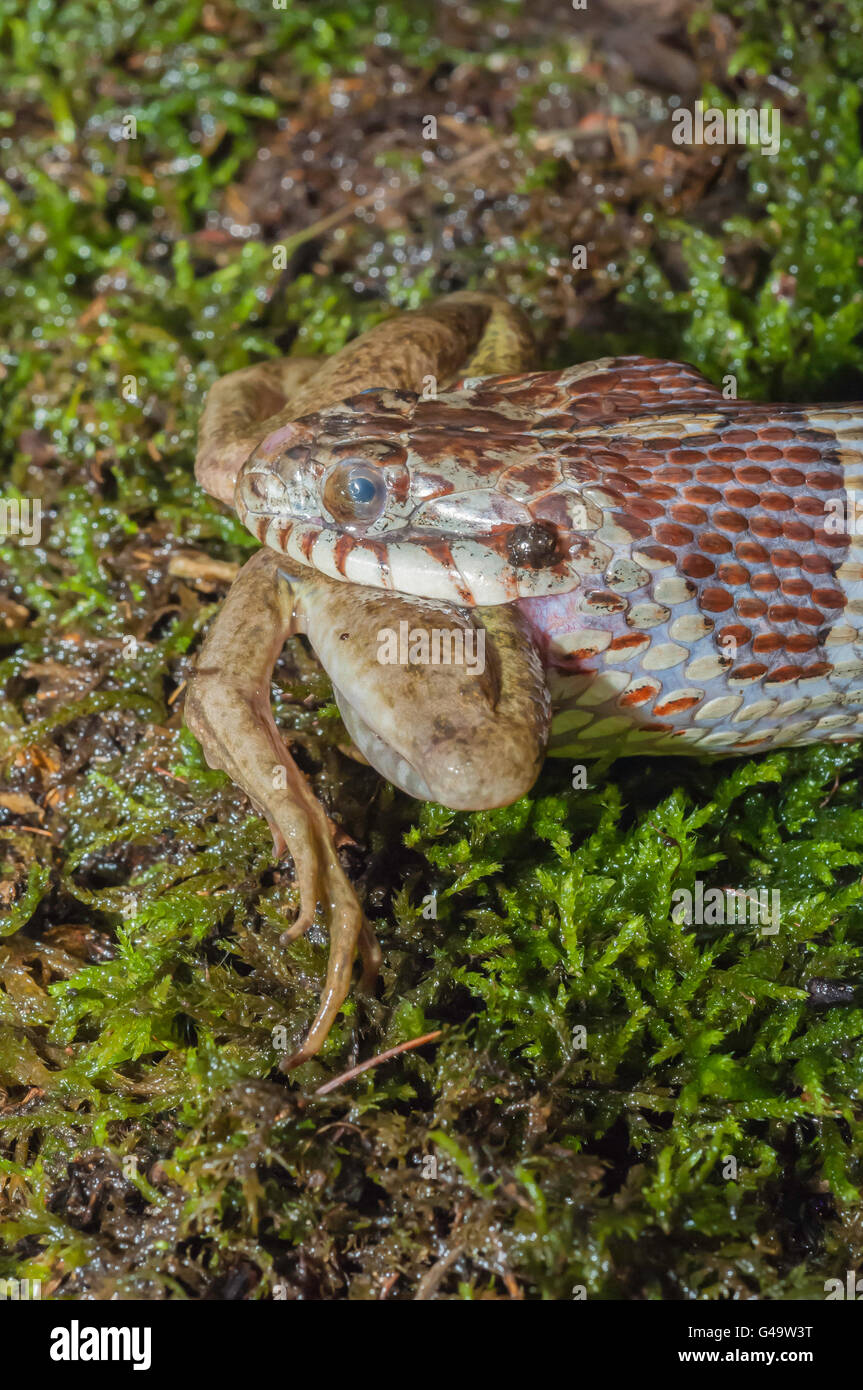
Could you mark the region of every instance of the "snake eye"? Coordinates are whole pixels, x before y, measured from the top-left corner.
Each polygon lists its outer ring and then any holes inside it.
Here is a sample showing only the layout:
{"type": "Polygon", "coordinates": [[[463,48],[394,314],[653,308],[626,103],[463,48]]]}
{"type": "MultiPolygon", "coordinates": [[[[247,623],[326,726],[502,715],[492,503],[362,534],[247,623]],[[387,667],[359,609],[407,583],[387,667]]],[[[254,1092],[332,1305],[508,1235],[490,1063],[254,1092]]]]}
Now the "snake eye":
{"type": "Polygon", "coordinates": [[[381,471],[361,462],[344,461],[336,465],[325,479],[322,498],[325,507],[335,521],[346,527],[366,527],[379,517],[384,508],[388,491],[386,481],[381,471]]]}

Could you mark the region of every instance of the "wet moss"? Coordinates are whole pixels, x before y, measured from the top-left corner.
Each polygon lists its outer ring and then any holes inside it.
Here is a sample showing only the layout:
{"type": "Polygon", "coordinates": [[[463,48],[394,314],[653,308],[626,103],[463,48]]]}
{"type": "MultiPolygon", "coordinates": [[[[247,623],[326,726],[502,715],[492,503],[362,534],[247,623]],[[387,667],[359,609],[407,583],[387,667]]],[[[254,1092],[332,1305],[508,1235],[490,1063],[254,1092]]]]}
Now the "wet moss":
{"type": "Polygon", "coordinates": [[[548,764],[532,796],[503,811],[470,816],[410,803],[346,757],[328,685],[299,640],[280,661],[276,715],[348,842],[342,851],[380,935],[385,963],[376,997],[352,996],[321,1057],[288,1081],[276,1068],[311,1019],[327,953],[321,929],[286,950],[278,938],[297,905],[290,865],[274,863],[268,830],[226,778],[208,769],[180,717],[184,681],[225,584],[223,571],[175,572],[178,554],[238,564],[254,544],[237,522],[195,488],[190,468],[202,395],[217,375],[276,351],[328,352],[390,310],[469,283],[503,288],[532,312],[548,364],[609,350],[679,355],[759,396],[860,395],[859,110],[863,5],[735,3],[698,12],[689,33],[643,35],[657,73],[632,82],[599,29],[575,30],[569,5],[535,16],[526,5],[424,6],[159,3],[149,7],[15,4],[1,21],[0,80],[11,100],[3,147],[2,380],[4,496],[42,499],[39,543],[2,542],[0,889],[0,1273],[42,1278],[51,1297],[573,1298],[807,1297],[860,1260],[861,888],[863,833],[857,746],[818,748],[732,763],[630,761],[594,770],[575,788],[569,767],[548,764]],[[782,105],[780,154],[674,149],[662,65],[688,53],[707,101],[782,105]],[[781,891],[781,930],[686,925],[673,919],[674,893],[695,884],[781,891]],[[361,1060],[438,1029],[440,1036],[318,1096],[316,1089],[361,1060]],[[328,224],[340,206],[392,176],[389,200],[328,224]],[[651,166],[629,156],[630,124],[643,150],[664,147],[651,166]],[[425,113],[439,119],[434,152],[417,133],[425,113]],[[812,979],[844,984],[817,1006],[812,979]],[[572,245],[588,247],[586,271],[573,268],[572,245]]]}

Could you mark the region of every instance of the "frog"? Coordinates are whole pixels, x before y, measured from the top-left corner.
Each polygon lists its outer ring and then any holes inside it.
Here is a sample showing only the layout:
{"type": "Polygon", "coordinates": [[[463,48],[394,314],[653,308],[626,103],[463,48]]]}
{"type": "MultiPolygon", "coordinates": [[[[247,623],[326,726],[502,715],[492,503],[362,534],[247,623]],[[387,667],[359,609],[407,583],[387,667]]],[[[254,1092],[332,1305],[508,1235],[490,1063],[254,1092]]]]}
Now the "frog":
{"type": "Polygon", "coordinates": [[[465,289],[385,319],[327,358],[279,357],[230,373],[212,385],[200,424],[195,476],[207,493],[233,509],[262,546],[240,570],[202,647],[184,709],[209,765],[227,773],[270,825],[276,856],[292,856],[301,907],[283,941],[301,937],[321,911],[331,942],[318,1010],[298,1051],[281,1063],[286,1071],[317,1055],[349,993],[356,955],[362,964],[361,988],[373,988],[381,950],[339,858],[331,824],[276,728],[269,700],[273,667],[288,636],[303,634],[326,672],[355,753],[406,794],[462,812],[505,807],[532,790],[546,757],[583,759],[637,754],[735,756],[788,745],[855,738],[863,728],[863,546],[854,528],[854,492],[863,482],[863,405],[768,404],[734,399],[688,364],[634,355],[601,357],[556,370],[541,370],[528,317],[502,295],[465,289]]]}

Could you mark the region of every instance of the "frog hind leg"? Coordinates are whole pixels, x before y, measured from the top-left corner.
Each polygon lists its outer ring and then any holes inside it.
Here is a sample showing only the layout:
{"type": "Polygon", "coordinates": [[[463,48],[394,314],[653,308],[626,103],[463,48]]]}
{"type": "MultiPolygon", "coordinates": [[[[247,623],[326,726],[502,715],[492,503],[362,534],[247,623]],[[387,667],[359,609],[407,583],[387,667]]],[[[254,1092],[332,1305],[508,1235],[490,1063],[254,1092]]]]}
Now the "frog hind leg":
{"type": "Polygon", "coordinates": [[[208,493],[229,505],[233,504],[236,479],[241,467],[262,438],[261,421],[284,410],[287,404],[315,375],[324,359],[298,357],[274,359],[232,372],[220,378],[210,389],[199,428],[195,467],[195,478],[208,493]]]}
{"type": "Polygon", "coordinates": [[[530,371],[537,365],[535,343],[526,317],[506,301],[495,296],[474,296],[470,291],[448,297],[452,300],[481,298],[488,300],[489,314],[480,337],[470,355],[458,371],[463,378],[494,376],[508,374],[516,375],[530,371]]]}
{"type": "Polygon", "coordinates": [[[288,752],[273,720],[269,697],[272,668],[293,625],[293,599],[288,587],[277,578],[283,559],[269,549],[257,552],[240,571],[202,649],[194,679],[186,699],[185,720],[200,742],[209,766],[225,771],[269,822],[277,855],[291,851],[300,895],[300,914],[283,939],[294,940],[311,926],[318,902],[323,906],[331,943],[326,978],[318,1011],[301,1051],[281,1064],[285,1071],[317,1053],[349,991],[354,955],[361,951],[364,984],[374,982],[380,962],[380,951],[354,891],[339,862],[326,813],[288,752]]]}
{"type": "Polygon", "coordinates": [[[379,323],[329,358],[278,358],[227,374],[211,386],[200,425],[195,470],[197,480],[210,494],[231,506],[239,470],[263,439],[296,420],[372,387],[422,391],[432,378],[437,389],[447,389],[459,375],[496,375],[529,371],[535,363],[535,347],[526,317],[498,295],[466,291],[451,294],[420,309],[406,312],[379,323]]]}
{"type": "Polygon", "coordinates": [[[421,391],[431,376],[441,389],[451,384],[457,375],[478,376],[525,372],[535,365],[535,347],[526,317],[498,295],[463,290],[379,324],[329,358],[305,357],[277,358],[226,374],[211,386],[200,424],[195,465],[196,479],[209,494],[232,506],[238,472],[263,438],[285,425],[372,386],[421,391]]]}

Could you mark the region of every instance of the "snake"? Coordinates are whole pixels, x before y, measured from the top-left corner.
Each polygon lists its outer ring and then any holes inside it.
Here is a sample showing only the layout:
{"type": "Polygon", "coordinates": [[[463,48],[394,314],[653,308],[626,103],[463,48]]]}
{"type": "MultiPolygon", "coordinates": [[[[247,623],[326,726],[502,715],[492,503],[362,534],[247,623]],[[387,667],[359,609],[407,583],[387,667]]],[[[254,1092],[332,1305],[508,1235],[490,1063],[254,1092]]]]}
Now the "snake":
{"type": "Polygon", "coordinates": [[[734,399],[686,363],[634,355],[606,356],[557,370],[540,370],[527,318],[500,295],[464,291],[384,320],[329,358],[278,358],[225,376],[211,389],[199,432],[196,477],[211,494],[232,507],[263,548],[242,569],[201,653],[185,712],[210,764],[226,769],[268,819],[278,852],[291,848],[304,906],[289,937],[304,931],[323,902],[334,941],[322,1005],[299,1058],[319,1047],[348,988],[353,951],[358,944],[370,977],[377,961],[367,924],[336,857],[326,817],[287,753],[269,710],[269,678],[285,636],[303,632],[327,671],[356,753],[408,794],[461,810],[506,805],[531,789],[546,756],[582,759],[645,753],[726,756],[860,736],[863,719],[863,551],[857,532],[856,495],[863,486],[863,404],[777,404],[734,399]],[[277,787],[268,776],[274,763],[285,773],[277,787]]]}

